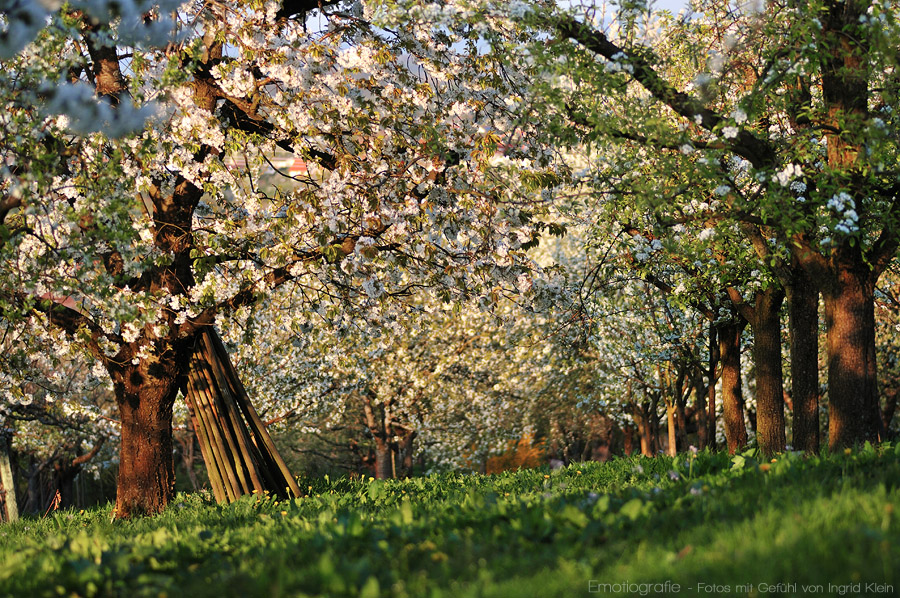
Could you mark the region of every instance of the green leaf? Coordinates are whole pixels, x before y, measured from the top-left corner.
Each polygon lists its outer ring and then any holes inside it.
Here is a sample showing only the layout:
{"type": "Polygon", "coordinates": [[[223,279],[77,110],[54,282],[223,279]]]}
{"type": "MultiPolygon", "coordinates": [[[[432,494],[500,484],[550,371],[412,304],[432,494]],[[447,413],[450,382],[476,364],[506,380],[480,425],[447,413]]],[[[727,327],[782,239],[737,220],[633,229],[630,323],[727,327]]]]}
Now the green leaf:
{"type": "Polygon", "coordinates": [[[640,517],[643,512],[644,504],[642,500],[638,498],[633,498],[622,506],[619,513],[633,521],[639,517],[640,517]]]}
{"type": "Polygon", "coordinates": [[[380,594],[380,586],[377,578],[373,576],[367,579],[359,594],[360,598],[377,598],[380,594]]]}
{"type": "Polygon", "coordinates": [[[411,503],[405,498],[402,503],[400,508],[401,520],[404,525],[409,525],[413,523],[413,511],[411,503]]]}

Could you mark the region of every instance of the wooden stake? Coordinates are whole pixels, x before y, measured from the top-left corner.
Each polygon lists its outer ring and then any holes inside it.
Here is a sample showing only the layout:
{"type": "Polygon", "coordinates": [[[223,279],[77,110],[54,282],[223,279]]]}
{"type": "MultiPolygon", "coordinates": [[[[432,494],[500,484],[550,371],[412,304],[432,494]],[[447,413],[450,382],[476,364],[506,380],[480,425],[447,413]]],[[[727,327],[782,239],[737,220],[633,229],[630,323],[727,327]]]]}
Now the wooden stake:
{"type": "MultiPolygon", "coordinates": [[[[300,489],[289,469],[275,446],[273,441],[266,428],[249,399],[245,389],[231,363],[225,347],[218,335],[211,331],[209,337],[219,358],[219,362],[228,366],[228,379],[234,391],[234,395],[247,416],[253,430],[268,450],[268,454],[276,463],[284,478],[287,485],[284,489],[296,497],[302,496],[300,489]]],[[[281,493],[281,488],[277,490],[281,493]]]]}
{"type": "Polygon", "coordinates": [[[3,503],[3,511],[4,519],[9,522],[18,520],[18,512],[14,480],[10,464],[9,455],[9,436],[5,433],[0,433],[0,492],[2,492],[0,499],[3,503]]]}
{"type": "Polygon", "coordinates": [[[214,461],[218,463],[219,470],[224,474],[223,480],[229,482],[224,486],[230,502],[236,500],[242,493],[240,485],[235,475],[225,442],[222,437],[225,432],[221,426],[211,399],[211,390],[205,377],[202,373],[202,365],[199,360],[194,360],[195,367],[192,373],[195,380],[194,389],[201,417],[204,421],[204,425],[210,436],[215,458],[214,461]]]}
{"type": "Polygon", "coordinates": [[[190,362],[187,400],[215,496],[218,502],[233,501],[245,493],[270,491],[281,496],[301,496],[301,491],[254,408],[221,340],[213,328],[208,328],[199,333],[190,362]]]}

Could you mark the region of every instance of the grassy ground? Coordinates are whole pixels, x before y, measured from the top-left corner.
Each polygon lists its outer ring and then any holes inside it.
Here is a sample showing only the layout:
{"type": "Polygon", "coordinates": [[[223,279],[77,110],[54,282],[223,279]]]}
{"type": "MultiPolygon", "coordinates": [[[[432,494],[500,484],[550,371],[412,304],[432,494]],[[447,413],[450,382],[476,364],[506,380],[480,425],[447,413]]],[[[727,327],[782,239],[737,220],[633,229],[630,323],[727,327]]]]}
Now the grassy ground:
{"type": "Polygon", "coordinates": [[[751,456],[706,455],[651,459],[618,459],[605,464],[586,463],[555,471],[531,470],[494,476],[441,475],[404,481],[307,480],[308,498],[279,502],[267,497],[249,497],[229,506],[217,506],[201,495],[183,495],[160,517],[111,523],[109,507],[89,512],[62,511],[43,519],[28,519],[0,527],[0,596],[235,597],[239,596],[548,597],[616,595],[733,596],[897,596],[900,590],[900,444],[817,458],[788,455],[760,464],[751,456]]]}

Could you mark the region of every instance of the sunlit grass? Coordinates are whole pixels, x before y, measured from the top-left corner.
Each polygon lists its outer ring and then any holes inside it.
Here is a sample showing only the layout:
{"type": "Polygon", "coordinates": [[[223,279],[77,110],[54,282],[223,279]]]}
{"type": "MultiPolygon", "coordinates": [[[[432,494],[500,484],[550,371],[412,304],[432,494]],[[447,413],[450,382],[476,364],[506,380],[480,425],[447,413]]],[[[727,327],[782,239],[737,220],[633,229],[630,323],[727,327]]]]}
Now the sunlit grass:
{"type": "Polygon", "coordinates": [[[301,479],[308,497],[282,502],[265,496],[247,497],[230,506],[218,506],[202,495],[182,495],[159,517],[122,522],[111,522],[109,506],[85,512],[63,511],[42,519],[28,519],[0,528],[0,596],[25,596],[559,596],[590,595],[589,588],[617,589],[627,594],[711,595],[710,587],[727,588],[731,595],[812,595],[803,585],[830,584],[868,595],[894,595],[900,581],[900,449],[889,446],[813,459],[788,454],[760,465],[750,454],[735,459],[722,454],[578,464],[556,471],[537,469],[492,476],[440,475],[403,481],[301,479]]]}

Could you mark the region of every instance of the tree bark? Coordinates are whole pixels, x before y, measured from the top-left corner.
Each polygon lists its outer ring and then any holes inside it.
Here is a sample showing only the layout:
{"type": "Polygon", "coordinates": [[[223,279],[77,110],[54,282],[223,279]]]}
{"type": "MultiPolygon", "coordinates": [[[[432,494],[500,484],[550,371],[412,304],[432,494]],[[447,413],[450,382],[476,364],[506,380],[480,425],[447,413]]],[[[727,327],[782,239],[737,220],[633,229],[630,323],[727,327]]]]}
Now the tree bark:
{"type": "Polygon", "coordinates": [[[741,340],[742,332],[747,322],[743,317],[738,316],[737,320],[730,323],[718,325],[718,331],[719,353],[722,366],[722,391],[723,413],[727,446],[729,454],[733,454],[744,448],[748,442],[748,438],[743,411],[744,402],[742,392],[741,363],[741,340]]]}
{"type": "Polygon", "coordinates": [[[707,391],[707,386],[704,382],[702,372],[698,372],[694,382],[695,386],[696,412],[699,448],[703,451],[708,445],[707,411],[705,407],[707,391]]]}
{"type": "Polygon", "coordinates": [[[685,451],[687,447],[686,401],[691,391],[690,381],[688,376],[689,372],[687,368],[681,367],[676,376],[675,386],[673,390],[674,394],[675,422],[676,428],[676,446],[685,451]]]}
{"type": "Polygon", "coordinates": [[[836,280],[823,289],[827,335],[829,411],[829,446],[833,449],[856,445],[865,441],[876,441],[883,437],[876,384],[877,376],[875,345],[874,296],[875,280],[865,263],[856,267],[852,264],[838,264],[836,280]]]}
{"type": "Polygon", "coordinates": [[[654,456],[660,452],[660,421],[658,415],[658,407],[660,399],[658,393],[654,393],[652,399],[647,405],[647,413],[650,435],[650,447],[651,455],[654,456]]]}
{"type": "MultiPolygon", "coordinates": [[[[861,232],[858,237],[840,236],[826,263],[826,283],[822,286],[827,332],[829,415],[829,446],[834,449],[876,440],[882,436],[878,409],[874,314],[874,289],[879,275],[897,253],[896,213],[892,222],[886,222],[878,239],[864,252],[865,235],[861,232]]],[[[863,22],[868,3],[856,0],[852,2],[831,2],[827,6],[822,34],[828,51],[822,62],[822,94],[825,112],[827,159],[831,179],[840,184],[854,199],[861,223],[869,216],[866,204],[872,186],[867,184],[866,144],[868,133],[863,124],[869,117],[870,91],[870,70],[868,61],[870,45],[870,25],[863,22]]]]}
{"type": "Polygon", "coordinates": [[[673,457],[677,455],[676,426],[675,421],[675,406],[673,402],[667,400],[666,404],[667,426],[667,437],[668,445],[667,454],[673,457]]]}
{"type": "Polygon", "coordinates": [[[783,390],[780,308],[783,302],[784,295],[781,289],[770,289],[756,293],[753,327],[754,341],[753,352],[756,374],[757,424],[757,439],[759,447],[766,456],[786,450],[783,390]]]}
{"type": "Polygon", "coordinates": [[[121,442],[115,514],[117,518],[126,518],[136,515],[149,515],[161,512],[174,497],[174,463],[172,421],[174,402],[178,391],[176,359],[171,358],[157,360],[145,359],[135,366],[110,366],[121,422],[121,442]]]}
{"type": "Polygon", "coordinates": [[[753,348],[753,357],[756,374],[756,402],[757,406],[755,418],[750,418],[756,432],[758,446],[766,456],[786,450],[784,407],[784,391],[782,371],[780,309],[784,300],[784,292],[781,287],[771,286],[767,289],[756,292],[752,305],[745,301],[739,292],[733,286],[726,289],[737,311],[750,323],[754,337],[753,348]]]}
{"type": "Polygon", "coordinates": [[[679,395],[676,399],[676,422],[677,442],[679,447],[685,450],[687,443],[687,420],[686,402],[690,392],[690,386],[688,386],[687,392],[679,395]]]}
{"type": "Polygon", "coordinates": [[[365,418],[365,423],[373,437],[375,445],[375,479],[389,479],[394,477],[393,451],[391,440],[390,418],[389,411],[383,402],[376,405],[375,397],[371,391],[367,390],[362,393],[363,407],[365,418]]]}
{"type": "Polygon", "coordinates": [[[757,414],[755,410],[749,404],[745,404],[745,413],[751,429],[755,436],[757,432],[757,414]]]}
{"type": "Polygon", "coordinates": [[[818,453],[820,442],[818,404],[819,395],[818,372],[818,337],[819,333],[818,312],[818,289],[812,279],[800,266],[796,264],[791,270],[792,279],[791,284],[786,286],[789,316],[791,372],[791,398],[793,406],[792,445],[795,450],[801,450],[809,454],[818,453]]]}
{"type": "Polygon", "coordinates": [[[392,463],[392,452],[389,443],[380,438],[376,437],[375,442],[375,475],[376,479],[389,479],[393,478],[392,463]]]}
{"type": "Polygon", "coordinates": [[[417,435],[417,431],[407,429],[399,444],[399,451],[402,476],[407,478],[412,477],[414,470],[414,441],[417,435]]]}
{"type": "Polygon", "coordinates": [[[713,450],[716,448],[716,411],[715,402],[716,370],[720,356],[718,351],[717,338],[717,333],[715,325],[711,324],[710,327],[709,350],[708,391],[707,438],[708,447],[713,450]]]}
{"type": "Polygon", "coordinates": [[[652,432],[649,417],[649,403],[644,402],[634,408],[638,415],[637,419],[638,431],[640,439],[641,451],[641,455],[650,457],[653,456],[652,437],[652,432]]]}
{"type": "Polygon", "coordinates": [[[623,451],[626,456],[631,456],[633,452],[634,448],[634,429],[631,425],[627,424],[624,427],[623,432],[624,436],[623,441],[623,451]]]}

